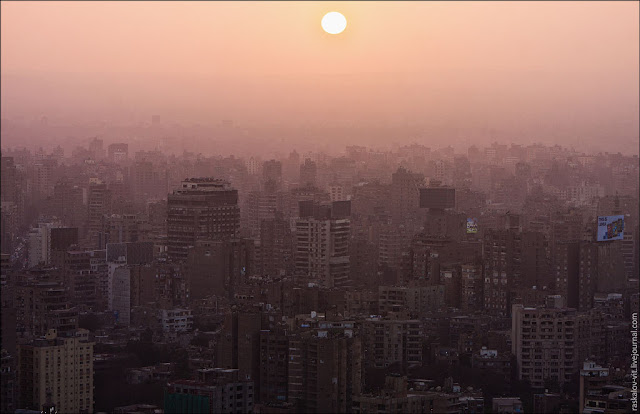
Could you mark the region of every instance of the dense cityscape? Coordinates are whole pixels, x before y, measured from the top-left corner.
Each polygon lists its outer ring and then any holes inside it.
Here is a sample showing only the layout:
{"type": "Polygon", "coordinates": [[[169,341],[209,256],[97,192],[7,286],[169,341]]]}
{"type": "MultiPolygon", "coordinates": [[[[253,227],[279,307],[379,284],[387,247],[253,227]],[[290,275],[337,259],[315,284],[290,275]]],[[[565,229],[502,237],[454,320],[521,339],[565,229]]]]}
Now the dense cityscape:
{"type": "Polygon", "coordinates": [[[292,151],[281,159],[262,159],[258,156],[219,156],[188,152],[168,155],[158,150],[129,152],[128,143],[91,138],[69,151],[57,146],[48,149],[2,148],[2,412],[36,413],[49,406],[61,413],[82,412],[144,413],[235,412],[471,413],[494,412],[630,412],[632,400],[632,313],[638,311],[638,155],[590,154],[559,146],[495,144],[456,152],[452,147],[431,148],[417,143],[386,151],[348,145],[340,154],[292,151]]]}
{"type": "Polygon", "coordinates": [[[0,414],[638,414],[638,324],[640,275],[640,1],[10,1],[0,0],[0,285],[1,291],[0,414]]]}

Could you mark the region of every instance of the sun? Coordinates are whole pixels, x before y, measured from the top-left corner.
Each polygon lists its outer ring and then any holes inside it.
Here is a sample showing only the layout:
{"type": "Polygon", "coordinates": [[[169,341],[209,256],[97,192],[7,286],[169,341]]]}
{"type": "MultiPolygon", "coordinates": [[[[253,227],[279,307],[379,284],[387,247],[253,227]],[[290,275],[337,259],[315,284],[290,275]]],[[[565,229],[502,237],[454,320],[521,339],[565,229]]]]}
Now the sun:
{"type": "Polygon", "coordinates": [[[347,25],[347,21],[345,17],[341,13],[337,12],[328,12],[322,19],[321,23],[322,27],[327,33],[332,34],[338,34],[344,31],[347,25]]]}

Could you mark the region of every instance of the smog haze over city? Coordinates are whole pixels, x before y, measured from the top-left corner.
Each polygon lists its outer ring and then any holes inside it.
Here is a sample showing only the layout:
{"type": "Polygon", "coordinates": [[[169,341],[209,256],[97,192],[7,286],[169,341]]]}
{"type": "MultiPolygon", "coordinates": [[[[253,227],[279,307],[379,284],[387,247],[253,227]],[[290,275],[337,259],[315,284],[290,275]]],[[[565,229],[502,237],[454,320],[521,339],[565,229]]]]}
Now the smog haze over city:
{"type": "Polygon", "coordinates": [[[34,147],[93,133],[111,142],[123,134],[140,137],[140,146],[158,144],[141,127],[149,123],[152,115],[160,115],[165,129],[177,124],[192,132],[194,149],[212,139],[225,141],[225,134],[212,128],[228,118],[240,129],[246,129],[251,145],[234,144],[238,151],[254,151],[256,142],[284,151],[291,146],[326,147],[338,152],[344,142],[390,148],[392,143],[451,143],[460,148],[497,142],[563,144],[600,151],[632,153],[638,152],[638,2],[184,2],[3,2],[2,7],[2,90],[3,146],[27,142],[34,147]],[[348,29],[337,36],[323,32],[318,17],[335,8],[348,17],[348,29]],[[38,123],[44,116],[49,121],[46,129],[38,123]]]}
{"type": "Polygon", "coordinates": [[[639,277],[640,12],[639,1],[317,1],[0,1],[1,286],[1,362],[0,413],[25,414],[353,413],[466,414],[477,413],[637,413],[639,277]]]}

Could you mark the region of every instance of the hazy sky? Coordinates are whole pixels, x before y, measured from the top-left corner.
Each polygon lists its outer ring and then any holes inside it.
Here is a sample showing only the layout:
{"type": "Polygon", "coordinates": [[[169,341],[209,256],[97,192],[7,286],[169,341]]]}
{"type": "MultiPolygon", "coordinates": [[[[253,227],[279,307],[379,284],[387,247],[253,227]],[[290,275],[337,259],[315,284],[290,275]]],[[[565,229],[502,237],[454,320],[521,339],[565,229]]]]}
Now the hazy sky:
{"type": "Polygon", "coordinates": [[[639,2],[145,2],[82,2],[1,2],[1,31],[2,115],[117,120],[127,116],[147,120],[151,114],[182,122],[216,123],[227,117],[239,123],[271,122],[289,124],[316,122],[331,124],[387,123],[448,126],[471,135],[480,127],[498,130],[507,135],[532,137],[555,130],[592,139],[609,139],[618,147],[638,142],[639,2]],[[328,11],[341,11],[349,21],[346,31],[339,35],[324,34],[319,21],[328,11]]]}

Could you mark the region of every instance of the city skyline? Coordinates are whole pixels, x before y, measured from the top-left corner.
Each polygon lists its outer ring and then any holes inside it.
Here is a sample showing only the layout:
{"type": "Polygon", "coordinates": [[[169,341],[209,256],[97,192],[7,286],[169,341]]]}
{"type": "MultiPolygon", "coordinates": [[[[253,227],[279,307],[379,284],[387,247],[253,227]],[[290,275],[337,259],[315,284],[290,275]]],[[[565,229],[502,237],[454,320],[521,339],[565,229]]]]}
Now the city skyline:
{"type": "Polygon", "coordinates": [[[0,79],[0,307],[0,412],[10,414],[380,413],[409,414],[553,413],[612,414],[637,412],[640,212],[638,2],[176,2],[1,2],[0,79]]]}

